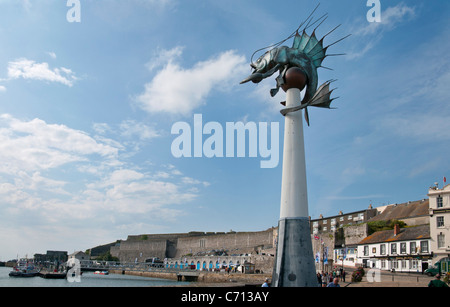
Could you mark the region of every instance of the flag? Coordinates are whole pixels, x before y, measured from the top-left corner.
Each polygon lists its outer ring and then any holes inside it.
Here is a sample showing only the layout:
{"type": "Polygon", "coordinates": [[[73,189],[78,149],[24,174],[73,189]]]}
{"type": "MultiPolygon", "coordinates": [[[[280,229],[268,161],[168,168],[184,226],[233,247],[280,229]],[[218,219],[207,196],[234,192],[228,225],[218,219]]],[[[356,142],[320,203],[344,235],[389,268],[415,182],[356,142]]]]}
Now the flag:
{"type": "Polygon", "coordinates": [[[316,253],[315,262],[318,263],[320,262],[320,252],[318,252],[316,253]]]}
{"type": "Polygon", "coordinates": [[[445,185],[446,182],[446,177],[444,175],[443,181],[445,185]]]}

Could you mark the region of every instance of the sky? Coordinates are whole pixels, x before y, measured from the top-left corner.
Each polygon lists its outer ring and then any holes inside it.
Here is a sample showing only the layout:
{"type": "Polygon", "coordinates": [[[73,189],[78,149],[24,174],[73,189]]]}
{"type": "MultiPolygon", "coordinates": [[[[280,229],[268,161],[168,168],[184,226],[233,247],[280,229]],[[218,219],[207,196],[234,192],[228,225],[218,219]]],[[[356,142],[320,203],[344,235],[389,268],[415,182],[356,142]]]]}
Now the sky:
{"type": "MultiPolygon", "coordinates": [[[[272,1],[262,0],[79,0],[0,0],[0,261],[63,249],[69,253],[125,239],[128,235],[160,233],[259,231],[279,225],[284,123],[280,102],[286,99],[282,90],[273,99],[268,92],[275,86],[275,75],[257,84],[239,82],[251,73],[250,65],[253,52],[287,38],[314,9],[319,1],[293,0],[272,1]],[[260,147],[251,155],[250,137],[243,142],[248,147],[242,156],[227,154],[226,123],[256,124],[260,147]],[[261,139],[271,145],[272,167],[261,167],[268,156],[261,146],[261,139]],[[175,148],[184,139],[182,150],[192,149],[192,156],[177,156],[175,148]],[[191,134],[185,134],[175,127],[190,127],[191,134]],[[202,142],[214,151],[215,155],[201,147],[202,142]],[[223,143],[216,132],[223,127],[223,143]]],[[[376,14],[377,5],[363,0],[322,0],[314,16],[329,15],[316,31],[319,39],[339,24],[342,25],[323,40],[328,45],[347,35],[351,36],[329,48],[328,53],[345,55],[327,57],[322,65],[332,69],[319,68],[319,84],[335,78],[333,110],[309,108],[310,126],[304,126],[309,212],[310,218],[337,215],[339,211],[348,212],[427,198],[428,188],[438,182],[442,188],[444,176],[450,176],[450,106],[447,99],[450,80],[450,34],[450,1],[380,0],[380,14],[376,14]]],[[[292,39],[283,44],[291,47],[292,39]]]]}

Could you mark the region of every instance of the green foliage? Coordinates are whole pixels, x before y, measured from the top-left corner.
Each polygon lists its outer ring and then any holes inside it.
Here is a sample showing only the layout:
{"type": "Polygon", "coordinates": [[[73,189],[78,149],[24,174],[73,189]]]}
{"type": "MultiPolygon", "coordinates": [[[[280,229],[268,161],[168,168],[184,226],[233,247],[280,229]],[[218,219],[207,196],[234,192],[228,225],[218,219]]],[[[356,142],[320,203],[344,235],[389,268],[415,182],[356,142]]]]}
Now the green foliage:
{"type": "Polygon", "coordinates": [[[387,221],[378,221],[368,222],[368,234],[370,235],[377,231],[388,230],[392,230],[396,224],[399,224],[400,228],[404,228],[407,224],[402,221],[394,220],[389,220],[387,221]]]}
{"type": "Polygon", "coordinates": [[[112,256],[108,250],[107,252],[106,252],[98,257],[97,260],[102,261],[114,261],[118,262],[119,260],[119,258],[115,257],[112,256]]]}

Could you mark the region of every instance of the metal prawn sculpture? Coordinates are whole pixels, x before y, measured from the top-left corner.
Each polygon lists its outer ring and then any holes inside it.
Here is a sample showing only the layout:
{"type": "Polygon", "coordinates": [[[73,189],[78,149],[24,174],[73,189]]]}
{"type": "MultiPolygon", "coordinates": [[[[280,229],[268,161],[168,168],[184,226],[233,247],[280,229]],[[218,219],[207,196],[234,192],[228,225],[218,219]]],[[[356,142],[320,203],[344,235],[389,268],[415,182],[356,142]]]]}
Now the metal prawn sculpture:
{"type": "MultiPolygon", "coordinates": [[[[326,82],[318,87],[318,74],[317,69],[321,67],[328,68],[321,65],[323,61],[327,56],[335,56],[343,54],[326,54],[327,48],[348,37],[348,35],[333,43],[324,48],[323,44],[324,38],[337,29],[340,25],[336,27],[318,40],[315,34],[316,29],[321,25],[326,18],[327,13],[313,22],[312,16],[318,6],[317,6],[308,18],[286,39],[274,45],[257,50],[253,55],[262,50],[272,48],[266,52],[253,63],[249,65],[254,69],[251,75],[242,81],[241,84],[249,82],[258,83],[264,79],[272,76],[275,72],[279,72],[276,82],[276,88],[270,90],[271,97],[274,97],[285,83],[285,76],[288,69],[292,67],[296,67],[300,68],[307,78],[306,89],[304,97],[299,106],[281,110],[282,116],[305,108],[305,118],[309,127],[309,117],[307,107],[311,107],[330,108],[331,103],[335,98],[330,97],[334,89],[330,90],[330,84],[337,80],[330,80],[326,82]],[[279,46],[284,42],[294,36],[293,46],[290,48],[286,46],[279,46]],[[307,29],[319,21],[320,22],[313,31],[311,35],[306,34],[307,29]],[[305,27],[299,32],[300,28],[306,23],[305,27]]],[[[283,106],[286,103],[282,102],[283,106]]]]}

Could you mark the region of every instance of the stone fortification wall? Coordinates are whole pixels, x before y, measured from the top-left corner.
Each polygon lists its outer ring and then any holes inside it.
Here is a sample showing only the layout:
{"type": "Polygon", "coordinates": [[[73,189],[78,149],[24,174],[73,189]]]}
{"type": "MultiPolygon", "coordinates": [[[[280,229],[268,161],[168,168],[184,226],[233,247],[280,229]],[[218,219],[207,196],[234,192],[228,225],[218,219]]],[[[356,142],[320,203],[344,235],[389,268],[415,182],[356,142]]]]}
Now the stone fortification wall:
{"type": "Polygon", "coordinates": [[[129,235],[126,241],[133,241],[152,240],[175,240],[181,237],[193,235],[195,235],[195,233],[176,233],[172,234],[147,234],[133,235],[129,235]]]}
{"type": "Polygon", "coordinates": [[[181,234],[158,234],[138,235],[128,236],[127,240],[122,241],[117,245],[110,248],[111,255],[117,257],[123,262],[144,262],[149,258],[157,257],[161,259],[169,258],[180,259],[186,255],[193,256],[202,256],[210,254],[211,251],[222,251],[213,255],[220,255],[224,250],[228,255],[257,254],[263,250],[271,249],[275,246],[276,234],[274,234],[275,229],[271,228],[265,231],[255,232],[208,233],[200,232],[193,232],[181,234]]]}
{"type": "Polygon", "coordinates": [[[345,242],[346,246],[356,245],[357,244],[362,240],[368,236],[368,226],[367,222],[362,224],[353,226],[344,227],[344,234],[345,242]]]}
{"type": "Polygon", "coordinates": [[[119,258],[121,262],[135,262],[137,259],[137,262],[145,262],[147,259],[155,257],[162,259],[166,258],[166,253],[168,241],[166,240],[146,239],[148,240],[140,240],[122,241],[119,247],[114,247],[114,249],[111,249],[111,255],[119,258]]]}
{"type": "Polygon", "coordinates": [[[237,232],[221,234],[213,233],[215,234],[206,234],[193,237],[183,237],[178,239],[176,257],[182,257],[186,255],[195,255],[199,253],[209,252],[215,250],[227,250],[229,254],[234,254],[255,253],[255,251],[271,248],[274,246],[274,232],[272,228],[265,231],[257,232],[237,232]]]}

